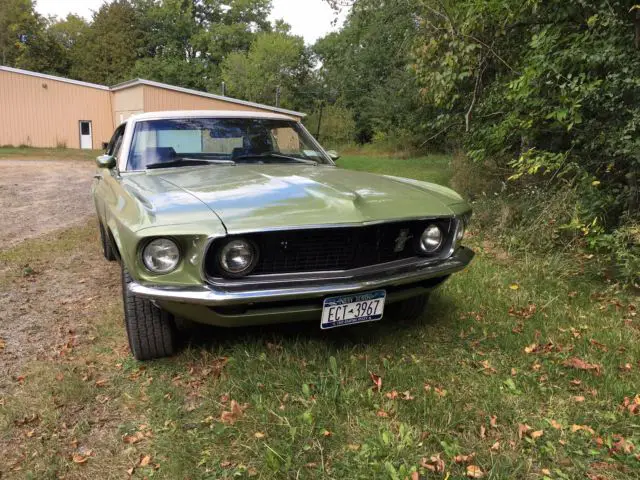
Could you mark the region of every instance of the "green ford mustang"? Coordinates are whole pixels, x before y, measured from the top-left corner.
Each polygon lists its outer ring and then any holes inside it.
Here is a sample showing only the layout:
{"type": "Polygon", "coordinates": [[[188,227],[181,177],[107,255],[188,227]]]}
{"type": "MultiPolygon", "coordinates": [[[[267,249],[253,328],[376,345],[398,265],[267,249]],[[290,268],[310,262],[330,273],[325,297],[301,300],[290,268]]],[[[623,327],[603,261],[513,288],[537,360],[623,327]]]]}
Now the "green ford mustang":
{"type": "Polygon", "coordinates": [[[155,112],[134,116],[117,129],[98,163],[93,190],[105,258],[121,262],[126,330],[133,355],[142,360],[172,355],[177,346],[177,329],[190,322],[230,327],[315,319],[323,329],[379,320],[386,315],[418,318],[423,312],[430,292],[471,261],[474,253],[460,244],[471,213],[469,205],[452,190],[436,185],[404,178],[344,170],[336,167],[337,154],[324,151],[299,122],[283,115],[248,112],[155,112]]]}

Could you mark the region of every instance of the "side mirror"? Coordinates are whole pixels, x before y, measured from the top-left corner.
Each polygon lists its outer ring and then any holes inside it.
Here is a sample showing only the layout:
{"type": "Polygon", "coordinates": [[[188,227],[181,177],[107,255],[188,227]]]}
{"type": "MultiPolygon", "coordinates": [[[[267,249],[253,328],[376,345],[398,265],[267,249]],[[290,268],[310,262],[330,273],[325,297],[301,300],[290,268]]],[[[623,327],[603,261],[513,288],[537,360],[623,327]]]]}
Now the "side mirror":
{"type": "Polygon", "coordinates": [[[109,142],[102,142],[101,145],[102,150],[106,152],[108,148],[109,144],[109,142]]]}
{"type": "Polygon", "coordinates": [[[110,169],[116,166],[116,158],[111,155],[101,155],[96,158],[96,163],[98,167],[99,168],[106,169],[110,169]]]}
{"type": "Polygon", "coordinates": [[[335,162],[339,159],[340,159],[340,156],[338,152],[334,150],[328,150],[327,153],[331,159],[335,162]]]}

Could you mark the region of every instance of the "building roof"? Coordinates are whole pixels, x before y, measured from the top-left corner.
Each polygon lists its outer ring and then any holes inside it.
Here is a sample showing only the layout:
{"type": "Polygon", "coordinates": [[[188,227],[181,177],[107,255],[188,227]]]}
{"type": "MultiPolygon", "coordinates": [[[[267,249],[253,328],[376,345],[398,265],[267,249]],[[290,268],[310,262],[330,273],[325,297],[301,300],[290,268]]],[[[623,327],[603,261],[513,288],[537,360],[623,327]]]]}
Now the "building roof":
{"type": "Polygon", "coordinates": [[[134,121],[156,120],[182,118],[232,118],[237,119],[246,118],[255,119],[292,120],[290,116],[268,112],[243,111],[221,110],[185,110],[181,111],[166,111],[150,112],[132,115],[127,121],[131,122],[134,121]]]}
{"type": "Polygon", "coordinates": [[[117,91],[140,85],[145,85],[174,91],[178,92],[217,100],[230,103],[242,105],[288,115],[300,117],[305,117],[306,114],[294,111],[257,103],[241,100],[230,97],[218,95],[200,91],[143,79],[134,79],[116,85],[112,87],[86,82],[25,70],[0,65],[0,71],[4,71],[46,79],[71,84],[108,91],[117,91]]]}
{"type": "Polygon", "coordinates": [[[279,113],[301,117],[305,117],[306,114],[299,112],[247,101],[237,99],[230,97],[218,95],[200,91],[171,85],[143,79],[134,79],[116,85],[111,88],[112,92],[140,85],[145,85],[174,91],[227,102],[246,106],[268,110],[279,113]]]}
{"type": "Polygon", "coordinates": [[[6,71],[12,73],[20,74],[30,76],[51,80],[66,83],[87,87],[92,88],[109,91],[111,89],[107,86],[86,82],[45,74],[40,73],[26,70],[19,69],[0,65],[0,71],[6,71]]]}

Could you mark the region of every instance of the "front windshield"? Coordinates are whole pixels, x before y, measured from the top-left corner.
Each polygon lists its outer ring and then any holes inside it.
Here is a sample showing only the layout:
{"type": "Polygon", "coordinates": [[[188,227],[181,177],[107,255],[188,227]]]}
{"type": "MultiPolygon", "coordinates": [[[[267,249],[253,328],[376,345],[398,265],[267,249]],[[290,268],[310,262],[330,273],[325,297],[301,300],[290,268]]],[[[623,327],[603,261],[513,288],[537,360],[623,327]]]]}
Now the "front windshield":
{"type": "Polygon", "coordinates": [[[157,168],[183,166],[202,164],[284,163],[299,164],[331,164],[330,160],[308,133],[296,121],[273,119],[239,118],[183,118],[142,121],[136,123],[132,145],[129,154],[127,170],[143,170],[147,168],[157,168]]]}

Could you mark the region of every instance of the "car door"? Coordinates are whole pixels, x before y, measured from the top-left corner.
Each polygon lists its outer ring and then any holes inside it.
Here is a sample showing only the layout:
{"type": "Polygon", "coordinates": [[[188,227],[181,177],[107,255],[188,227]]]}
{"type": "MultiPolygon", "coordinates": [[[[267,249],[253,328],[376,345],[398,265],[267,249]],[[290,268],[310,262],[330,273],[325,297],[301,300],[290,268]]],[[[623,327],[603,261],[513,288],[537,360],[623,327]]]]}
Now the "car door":
{"type": "Polygon", "coordinates": [[[126,124],[122,124],[114,133],[108,145],[106,154],[114,156],[116,160],[116,167],[109,169],[99,169],[95,177],[94,188],[94,195],[98,217],[104,226],[108,225],[109,218],[108,205],[116,203],[116,192],[119,180],[118,161],[121,152],[126,124]]]}

